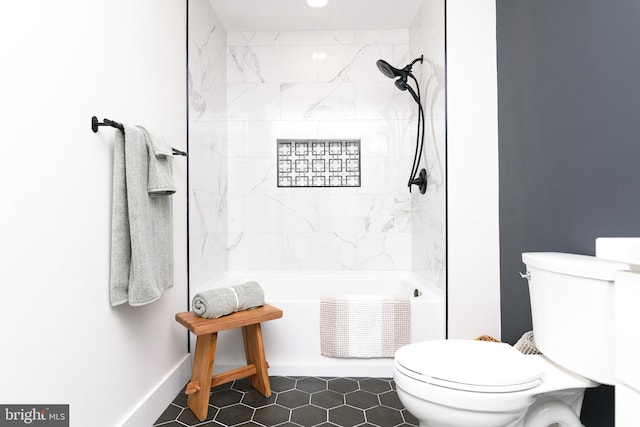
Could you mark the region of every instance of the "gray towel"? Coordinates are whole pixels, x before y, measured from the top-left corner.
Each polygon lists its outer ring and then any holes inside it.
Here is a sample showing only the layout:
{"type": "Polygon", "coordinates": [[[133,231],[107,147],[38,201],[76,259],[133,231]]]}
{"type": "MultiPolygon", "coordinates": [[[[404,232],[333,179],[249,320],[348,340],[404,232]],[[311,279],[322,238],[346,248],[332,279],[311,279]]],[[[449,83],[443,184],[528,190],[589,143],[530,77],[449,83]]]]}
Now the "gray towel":
{"type": "Polygon", "coordinates": [[[216,288],[201,292],[195,295],[192,302],[192,309],[197,316],[208,318],[217,318],[235,312],[264,305],[264,292],[257,282],[252,281],[246,283],[224,288],[216,288]]]}
{"type": "Polygon", "coordinates": [[[147,304],[160,298],[161,294],[173,285],[173,277],[172,202],[170,197],[150,197],[148,192],[149,154],[146,133],[141,129],[124,125],[126,133],[116,129],[114,146],[112,222],[110,297],[111,306],[127,303],[134,306],[147,304]]]}
{"type": "Polygon", "coordinates": [[[152,133],[140,126],[136,126],[146,134],[146,142],[149,153],[149,163],[147,188],[150,196],[157,197],[170,195],[176,192],[176,190],[173,179],[173,154],[172,149],[163,138],[152,133]]]}

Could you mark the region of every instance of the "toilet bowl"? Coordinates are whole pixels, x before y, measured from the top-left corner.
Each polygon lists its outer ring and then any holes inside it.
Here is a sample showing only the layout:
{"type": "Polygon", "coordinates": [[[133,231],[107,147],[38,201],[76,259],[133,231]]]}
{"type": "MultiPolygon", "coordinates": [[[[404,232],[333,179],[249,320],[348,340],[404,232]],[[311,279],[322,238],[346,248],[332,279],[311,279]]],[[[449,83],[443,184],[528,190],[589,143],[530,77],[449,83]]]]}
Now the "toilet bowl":
{"type": "Polygon", "coordinates": [[[409,412],[415,416],[423,427],[487,427],[518,426],[537,427],[550,425],[526,423],[528,410],[541,411],[554,422],[564,421],[563,427],[581,426],[578,417],[585,388],[598,386],[595,382],[567,371],[540,355],[525,355],[507,344],[469,340],[440,340],[415,343],[403,347],[396,353],[394,367],[394,379],[399,397],[409,412]]]}
{"type": "Polygon", "coordinates": [[[585,388],[613,383],[613,285],[616,272],[630,269],[628,264],[581,255],[554,253],[525,253],[522,260],[527,266],[527,277],[531,299],[531,314],[536,343],[542,355],[524,355],[508,344],[473,340],[441,340],[413,343],[398,349],[394,362],[394,377],[400,402],[419,420],[422,427],[547,427],[551,425],[565,427],[582,427],[579,419],[585,388]]]}

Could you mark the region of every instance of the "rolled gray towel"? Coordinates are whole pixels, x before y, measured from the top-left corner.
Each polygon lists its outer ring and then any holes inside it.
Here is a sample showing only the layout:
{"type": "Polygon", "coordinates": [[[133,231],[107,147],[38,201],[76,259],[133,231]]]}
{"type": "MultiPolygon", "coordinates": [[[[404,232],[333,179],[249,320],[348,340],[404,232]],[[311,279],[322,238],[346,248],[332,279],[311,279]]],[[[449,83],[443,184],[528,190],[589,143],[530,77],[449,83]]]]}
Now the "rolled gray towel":
{"type": "Polygon", "coordinates": [[[264,305],[264,293],[260,285],[255,280],[242,284],[229,287],[212,289],[200,292],[194,296],[192,303],[192,309],[195,314],[201,317],[208,318],[217,318],[235,312],[264,305]]]}

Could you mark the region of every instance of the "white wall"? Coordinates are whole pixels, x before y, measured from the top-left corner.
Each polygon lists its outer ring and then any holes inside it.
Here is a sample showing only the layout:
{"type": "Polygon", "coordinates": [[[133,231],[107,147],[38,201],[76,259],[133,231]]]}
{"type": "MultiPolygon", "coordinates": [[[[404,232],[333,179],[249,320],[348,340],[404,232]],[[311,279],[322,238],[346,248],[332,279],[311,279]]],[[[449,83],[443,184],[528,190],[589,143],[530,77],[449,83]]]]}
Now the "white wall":
{"type": "Polygon", "coordinates": [[[175,177],[179,191],[174,196],[175,285],[159,300],[144,307],[110,306],[108,296],[110,249],[111,174],[113,129],[103,129],[97,135],[90,130],[90,116],[96,115],[134,124],[142,123],[165,137],[175,148],[186,149],[185,38],[185,2],[177,0],[116,0],[107,2],[95,0],[0,2],[0,116],[3,163],[0,169],[1,216],[0,227],[0,317],[2,348],[0,359],[0,403],[70,403],[71,426],[118,426],[134,415],[129,425],[150,425],[176,394],[175,384],[185,384],[186,331],[174,321],[174,313],[186,309],[186,158],[176,157],[175,177]],[[160,387],[166,378],[171,385],[160,387]]]}
{"type": "Polygon", "coordinates": [[[448,0],[446,4],[447,28],[447,123],[448,207],[448,282],[449,338],[473,338],[484,333],[500,338],[499,268],[498,159],[495,0],[448,0]]]}

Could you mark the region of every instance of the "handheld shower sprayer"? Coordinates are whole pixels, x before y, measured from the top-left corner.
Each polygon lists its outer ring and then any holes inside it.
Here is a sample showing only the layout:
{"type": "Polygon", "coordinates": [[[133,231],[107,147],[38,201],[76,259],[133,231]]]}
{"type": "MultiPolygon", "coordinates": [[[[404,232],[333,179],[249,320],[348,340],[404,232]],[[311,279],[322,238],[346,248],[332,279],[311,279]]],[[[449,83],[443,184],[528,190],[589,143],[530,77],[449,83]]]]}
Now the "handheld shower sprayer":
{"type": "Polygon", "coordinates": [[[409,191],[411,192],[412,185],[417,185],[422,195],[426,192],[427,182],[427,173],[425,168],[418,171],[423,151],[425,126],[424,111],[422,106],[418,82],[411,71],[414,64],[418,62],[422,63],[425,58],[421,55],[403,68],[399,69],[392,66],[386,61],[381,59],[376,62],[378,69],[387,77],[393,79],[397,78],[395,85],[399,90],[409,92],[418,105],[419,110],[416,146],[412,168],[408,183],[409,191]],[[415,90],[408,84],[408,77],[414,81],[416,88],[415,90]]]}
{"type": "Polygon", "coordinates": [[[399,79],[395,81],[395,85],[399,90],[404,91],[408,91],[416,102],[416,103],[420,104],[421,103],[419,98],[415,91],[410,87],[405,79],[399,78],[401,79],[399,79]]]}

